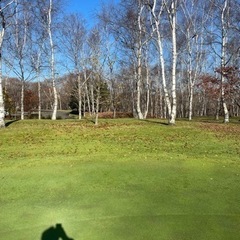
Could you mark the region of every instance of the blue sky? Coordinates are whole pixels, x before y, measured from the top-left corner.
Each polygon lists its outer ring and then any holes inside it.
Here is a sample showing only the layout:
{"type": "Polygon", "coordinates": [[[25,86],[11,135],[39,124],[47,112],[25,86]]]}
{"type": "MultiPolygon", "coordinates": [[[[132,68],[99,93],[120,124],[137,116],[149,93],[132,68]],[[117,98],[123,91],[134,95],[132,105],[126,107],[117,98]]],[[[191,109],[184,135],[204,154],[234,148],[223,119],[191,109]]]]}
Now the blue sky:
{"type": "Polygon", "coordinates": [[[95,16],[97,11],[100,9],[102,2],[106,3],[109,2],[119,2],[119,0],[67,0],[68,4],[67,11],[70,12],[80,12],[85,19],[86,19],[89,24],[91,24],[92,20],[94,21],[94,16],[95,16]]]}
{"type": "MultiPolygon", "coordinates": [[[[101,4],[101,1],[97,0],[68,0],[68,6],[67,10],[70,12],[79,12],[86,18],[89,18],[93,16],[99,8],[101,4]]],[[[86,19],[88,20],[90,19],[86,19]]]]}
{"type": "Polygon", "coordinates": [[[76,12],[81,14],[86,21],[88,27],[90,28],[94,26],[96,22],[96,14],[97,12],[100,8],[101,4],[101,0],[66,0],[67,4],[67,9],[64,9],[68,12],[66,13],[74,13],[76,12]]]}

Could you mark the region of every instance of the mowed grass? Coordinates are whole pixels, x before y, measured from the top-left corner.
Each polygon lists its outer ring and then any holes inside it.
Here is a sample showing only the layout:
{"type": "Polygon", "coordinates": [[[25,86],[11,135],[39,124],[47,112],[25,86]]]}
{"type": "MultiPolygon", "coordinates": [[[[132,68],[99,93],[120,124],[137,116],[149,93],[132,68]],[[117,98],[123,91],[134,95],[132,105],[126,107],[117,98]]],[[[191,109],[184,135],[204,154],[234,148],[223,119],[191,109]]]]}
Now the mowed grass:
{"type": "Polygon", "coordinates": [[[39,240],[43,231],[57,223],[61,223],[67,234],[76,240],[158,239],[163,240],[236,240],[240,239],[240,126],[238,122],[226,125],[213,122],[196,122],[178,121],[176,126],[169,126],[159,120],[140,121],[128,119],[119,120],[101,120],[98,127],[87,121],[68,120],[46,121],[30,120],[13,122],[6,128],[0,130],[0,239],[13,240],[39,240]]]}

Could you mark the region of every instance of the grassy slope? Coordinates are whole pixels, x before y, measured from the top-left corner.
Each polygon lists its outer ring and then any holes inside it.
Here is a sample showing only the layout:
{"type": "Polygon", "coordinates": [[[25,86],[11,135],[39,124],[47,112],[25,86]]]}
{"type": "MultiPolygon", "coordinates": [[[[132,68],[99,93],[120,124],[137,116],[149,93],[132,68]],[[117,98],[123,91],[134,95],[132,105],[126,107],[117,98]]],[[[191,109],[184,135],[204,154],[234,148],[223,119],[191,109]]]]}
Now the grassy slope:
{"type": "Polygon", "coordinates": [[[171,127],[154,121],[146,122],[145,121],[126,120],[101,120],[99,128],[88,122],[68,121],[16,121],[0,132],[0,204],[1,208],[0,229],[1,239],[16,240],[33,240],[40,239],[41,233],[48,227],[57,223],[61,223],[68,234],[76,240],[113,239],[158,239],[163,240],[240,239],[240,149],[239,138],[240,128],[239,124],[231,124],[227,125],[211,123],[200,123],[178,122],[177,126],[171,127]]]}

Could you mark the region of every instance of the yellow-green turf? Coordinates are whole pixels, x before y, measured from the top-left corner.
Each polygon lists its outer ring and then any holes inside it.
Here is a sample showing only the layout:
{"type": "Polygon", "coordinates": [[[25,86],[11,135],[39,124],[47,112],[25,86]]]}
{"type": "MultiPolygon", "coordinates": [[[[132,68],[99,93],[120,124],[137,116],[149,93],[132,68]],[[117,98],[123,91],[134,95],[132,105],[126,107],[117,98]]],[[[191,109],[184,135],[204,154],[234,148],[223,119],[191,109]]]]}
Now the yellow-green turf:
{"type": "Polygon", "coordinates": [[[130,119],[106,120],[101,119],[98,127],[86,120],[40,120],[31,120],[8,122],[8,126],[0,131],[0,239],[11,240],[40,240],[43,231],[60,222],[67,234],[76,240],[153,240],[240,240],[240,125],[237,121],[226,125],[218,122],[201,120],[192,122],[178,120],[176,126],[169,126],[162,120],[139,121],[130,119]]]}

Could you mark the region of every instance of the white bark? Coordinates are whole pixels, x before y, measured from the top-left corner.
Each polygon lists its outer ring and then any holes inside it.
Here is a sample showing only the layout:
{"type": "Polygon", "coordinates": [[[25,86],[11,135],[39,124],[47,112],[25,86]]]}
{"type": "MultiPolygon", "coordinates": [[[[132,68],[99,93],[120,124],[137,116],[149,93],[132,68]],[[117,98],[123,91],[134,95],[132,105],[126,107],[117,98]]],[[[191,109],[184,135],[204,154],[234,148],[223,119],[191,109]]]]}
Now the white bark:
{"type": "Polygon", "coordinates": [[[78,107],[79,117],[78,115],[79,121],[82,117],[82,93],[84,89],[84,85],[88,79],[86,75],[86,66],[88,62],[87,59],[87,53],[85,48],[84,50],[86,38],[86,31],[84,23],[84,19],[83,19],[77,14],[71,14],[66,16],[63,20],[62,31],[62,44],[64,49],[63,51],[74,66],[74,71],[77,77],[77,85],[78,89],[76,92],[76,99],[78,99],[78,107]],[[80,75],[82,72],[84,75],[82,82],[80,75]]]}
{"type": "MultiPolygon", "coordinates": [[[[40,121],[41,117],[41,85],[40,80],[38,80],[38,118],[40,121]]],[[[39,75],[38,78],[39,79],[39,75]]]]}
{"type": "Polygon", "coordinates": [[[6,20],[4,15],[3,10],[11,5],[14,1],[8,1],[10,2],[6,3],[4,7],[0,6],[0,23],[1,21],[0,30],[0,128],[4,128],[5,126],[5,116],[4,99],[3,95],[2,76],[2,47],[5,33],[6,25],[6,20]]]}
{"type": "Polygon", "coordinates": [[[183,0],[181,5],[186,23],[183,27],[182,32],[185,36],[186,40],[186,52],[187,56],[182,60],[186,63],[188,75],[188,90],[189,92],[188,119],[192,121],[193,111],[193,97],[195,84],[197,77],[198,77],[203,66],[203,44],[204,28],[204,24],[208,21],[209,15],[207,14],[199,13],[199,4],[203,5],[204,3],[200,1],[195,2],[194,0],[183,0]]]}
{"type": "Polygon", "coordinates": [[[5,126],[5,120],[4,122],[5,115],[4,100],[3,95],[2,78],[2,46],[5,30],[5,20],[2,12],[0,12],[1,16],[0,16],[2,19],[1,18],[2,24],[2,29],[0,33],[0,128],[6,127],[5,126]]]}
{"type": "Polygon", "coordinates": [[[153,5],[150,9],[153,20],[153,31],[156,31],[156,35],[157,37],[156,39],[158,51],[159,55],[158,55],[161,68],[162,85],[163,87],[164,97],[167,108],[168,114],[169,114],[172,112],[171,107],[172,109],[171,104],[167,87],[166,79],[165,66],[165,61],[163,55],[163,48],[161,32],[160,25],[160,19],[162,12],[162,8],[160,9],[158,14],[156,14],[156,6],[157,0],[155,0],[153,1],[153,5]]]}
{"type": "MultiPolygon", "coordinates": [[[[5,126],[5,119],[4,121],[5,115],[4,100],[3,95],[2,78],[2,59],[0,55],[0,127],[0,128],[4,128],[5,126]]],[[[2,32],[0,34],[0,53],[1,55],[1,49],[2,43],[4,32],[4,30],[2,30],[2,32]]]]}
{"type": "Polygon", "coordinates": [[[26,82],[25,75],[26,74],[25,67],[25,61],[27,57],[27,48],[26,48],[28,37],[28,28],[30,23],[26,12],[27,11],[23,5],[23,8],[19,7],[19,9],[16,9],[16,15],[14,20],[13,39],[12,46],[10,42],[10,47],[13,52],[10,61],[8,61],[8,65],[12,67],[13,68],[16,75],[17,75],[21,82],[21,90],[20,109],[20,119],[24,121],[24,108],[25,80],[26,82]]]}
{"type": "Polygon", "coordinates": [[[226,80],[224,74],[224,69],[226,66],[226,55],[227,39],[227,35],[228,31],[227,26],[227,16],[226,12],[228,11],[228,0],[225,0],[221,15],[222,33],[222,41],[221,64],[221,72],[222,70],[221,77],[221,97],[223,106],[224,114],[224,123],[228,123],[229,121],[229,113],[226,102],[225,97],[225,89],[224,85],[226,80]]]}
{"type": "Polygon", "coordinates": [[[176,5],[177,1],[173,0],[171,6],[171,13],[168,14],[171,14],[171,19],[170,19],[172,30],[172,106],[169,123],[171,124],[175,124],[176,118],[176,109],[177,105],[176,96],[176,71],[177,57],[177,53],[176,34],[176,5]]]}
{"type": "Polygon", "coordinates": [[[141,76],[142,72],[141,63],[141,49],[138,49],[137,57],[138,59],[137,67],[136,80],[136,88],[137,94],[136,107],[137,115],[138,119],[143,119],[143,115],[141,109],[141,76]]]}
{"type": "Polygon", "coordinates": [[[21,110],[21,120],[24,120],[24,83],[22,80],[21,87],[21,102],[20,106],[21,110]]]}
{"type": "Polygon", "coordinates": [[[92,82],[90,86],[91,100],[91,114],[94,114],[95,112],[95,104],[94,93],[94,89],[93,84],[92,82]]]}
{"type": "MultiPolygon", "coordinates": [[[[38,84],[38,117],[39,121],[41,118],[42,112],[41,114],[42,108],[42,101],[41,90],[40,73],[40,66],[42,51],[42,46],[41,46],[38,51],[37,56],[36,54],[36,58],[37,59],[33,58],[33,61],[35,65],[35,69],[37,76],[36,76],[38,84]]],[[[43,46],[43,43],[42,44],[43,46]]]]}
{"type": "Polygon", "coordinates": [[[164,0],[163,3],[159,10],[157,15],[156,10],[157,1],[155,0],[154,0],[152,5],[149,5],[151,12],[151,13],[153,20],[153,31],[155,31],[157,36],[157,43],[159,54],[159,60],[161,67],[162,79],[164,95],[166,104],[168,109],[169,119],[169,124],[175,124],[176,116],[177,105],[176,96],[176,65],[177,61],[176,30],[176,12],[177,0],[172,0],[170,10],[168,9],[167,4],[164,0]],[[166,10],[169,18],[170,28],[171,26],[172,40],[172,80],[171,82],[172,84],[171,92],[172,104],[170,100],[166,82],[165,71],[165,63],[163,51],[161,31],[160,27],[161,17],[163,10],[164,6],[166,10]]]}
{"type": "Polygon", "coordinates": [[[89,114],[91,114],[91,107],[89,93],[87,84],[85,84],[85,93],[87,102],[87,106],[89,114]]]}
{"type": "MultiPolygon", "coordinates": [[[[148,60],[146,55],[146,66],[145,64],[146,70],[146,85],[147,89],[146,90],[146,105],[145,110],[143,116],[144,119],[148,118],[147,117],[148,112],[149,108],[150,98],[150,89],[149,74],[149,67],[147,62],[148,60]]],[[[153,107],[152,108],[153,110],[153,107]]]]}
{"type": "Polygon", "coordinates": [[[96,94],[96,103],[95,118],[95,125],[98,125],[99,109],[100,97],[100,80],[99,78],[101,77],[97,76],[96,78],[97,78],[96,94]]]}
{"type": "Polygon", "coordinates": [[[189,96],[189,107],[188,111],[189,111],[188,115],[188,119],[191,121],[192,120],[193,108],[193,97],[194,87],[195,79],[193,78],[192,63],[192,43],[191,45],[192,38],[190,30],[188,27],[186,35],[187,41],[187,47],[188,57],[187,64],[188,74],[188,78],[189,96]]]}
{"type": "Polygon", "coordinates": [[[143,114],[141,110],[141,90],[142,70],[142,38],[142,30],[141,15],[143,8],[144,7],[139,5],[141,4],[139,1],[138,5],[139,3],[138,22],[138,34],[137,53],[137,63],[136,82],[136,88],[137,94],[136,103],[136,107],[137,115],[138,119],[143,119],[143,114]]]}
{"type": "Polygon", "coordinates": [[[81,86],[82,88],[81,83],[80,75],[79,73],[77,77],[78,85],[78,108],[79,116],[79,120],[81,120],[82,116],[82,99],[81,86]]]}
{"type": "Polygon", "coordinates": [[[49,41],[51,53],[50,65],[51,67],[51,76],[52,80],[53,96],[54,100],[53,103],[53,107],[52,120],[56,120],[57,116],[58,98],[56,86],[55,75],[55,64],[54,51],[54,47],[52,35],[52,14],[53,4],[52,0],[49,0],[48,18],[48,31],[49,41]]]}
{"type": "Polygon", "coordinates": [[[188,118],[191,122],[192,119],[193,111],[193,96],[194,88],[194,84],[190,82],[189,85],[190,85],[189,88],[189,114],[188,118]]]}

